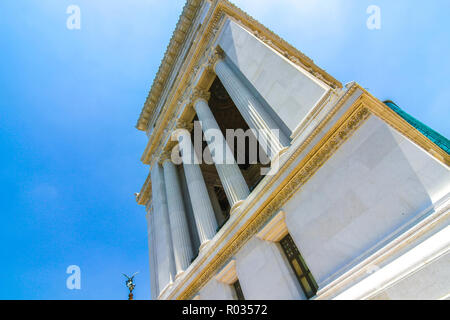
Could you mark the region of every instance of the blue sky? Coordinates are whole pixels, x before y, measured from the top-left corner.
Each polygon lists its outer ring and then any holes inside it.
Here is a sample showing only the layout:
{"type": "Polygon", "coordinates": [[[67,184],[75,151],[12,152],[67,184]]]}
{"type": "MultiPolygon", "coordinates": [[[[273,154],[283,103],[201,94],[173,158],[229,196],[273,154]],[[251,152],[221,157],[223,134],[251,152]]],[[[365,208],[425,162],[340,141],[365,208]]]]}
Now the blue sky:
{"type": "MultiPolygon", "coordinates": [[[[143,208],[136,205],[133,194],[140,190],[149,169],[139,161],[148,138],[134,128],[138,116],[184,4],[184,0],[159,1],[155,0],[2,0],[0,4],[0,212],[2,220],[0,227],[0,299],[125,299],[127,294],[122,273],[139,272],[135,294],[136,299],[148,299],[150,294],[146,221],[143,208]],[[67,290],[66,285],[66,268],[73,263],[81,268],[81,290],[67,290]],[[66,8],[73,3],[81,8],[81,30],[66,29],[66,8]]],[[[450,23],[448,17],[450,2],[444,0],[424,2],[401,0],[392,1],[334,0],[236,0],[238,5],[313,59],[321,67],[344,83],[355,80],[381,99],[392,99],[406,111],[445,136],[450,137],[450,83],[447,78],[450,73],[450,23]],[[373,3],[381,8],[381,30],[367,30],[367,7],[373,3]]]]}

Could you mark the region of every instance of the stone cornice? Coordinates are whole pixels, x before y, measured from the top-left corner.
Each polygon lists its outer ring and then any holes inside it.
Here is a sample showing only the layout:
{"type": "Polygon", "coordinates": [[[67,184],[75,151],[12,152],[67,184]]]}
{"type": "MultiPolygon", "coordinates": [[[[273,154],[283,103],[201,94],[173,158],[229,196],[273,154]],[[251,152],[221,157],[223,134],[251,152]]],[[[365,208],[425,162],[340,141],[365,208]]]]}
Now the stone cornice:
{"type": "MultiPolygon", "coordinates": [[[[315,65],[313,61],[246,13],[226,0],[214,0],[211,8],[209,21],[201,40],[197,48],[209,40],[212,36],[216,34],[220,26],[220,21],[224,14],[236,20],[245,27],[251,30],[255,36],[295,64],[303,68],[329,85],[333,88],[342,88],[342,84],[322,69],[315,65]]],[[[140,130],[144,131],[147,130],[148,124],[155,111],[161,97],[163,90],[167,85],[169,79],[176,62],[178,56],[187,37],[188,31],[192,24],[201,5],[202,0],[188,0],[184,8],[181,16],[162,62],[136,126],[140,130]]],[[[192,76],[196,65],[188,70],[192,76]]]]}

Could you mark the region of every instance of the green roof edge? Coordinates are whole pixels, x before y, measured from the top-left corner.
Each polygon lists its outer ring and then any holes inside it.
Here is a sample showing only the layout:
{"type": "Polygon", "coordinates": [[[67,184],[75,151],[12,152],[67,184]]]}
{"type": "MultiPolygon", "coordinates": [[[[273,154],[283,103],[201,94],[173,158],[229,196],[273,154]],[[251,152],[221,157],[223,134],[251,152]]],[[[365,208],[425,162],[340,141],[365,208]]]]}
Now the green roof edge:
{"type": "Polygon", "coordinates": [[[388,100],[383,102],[407,122],[424,135],[435,144],[443,150],[450,155],[450,141],[446,138],[437,132],[421,122],[410,115],[404,111],[396,104],[392,101],[388,100]]]}

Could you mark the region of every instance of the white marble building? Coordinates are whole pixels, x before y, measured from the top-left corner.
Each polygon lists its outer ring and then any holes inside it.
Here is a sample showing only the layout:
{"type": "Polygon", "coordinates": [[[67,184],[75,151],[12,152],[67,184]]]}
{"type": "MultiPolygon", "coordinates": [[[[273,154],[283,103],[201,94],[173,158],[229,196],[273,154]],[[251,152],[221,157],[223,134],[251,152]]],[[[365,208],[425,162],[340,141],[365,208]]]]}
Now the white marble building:
{"type": "MultiPolygon", "coordinates": [[[[150,172],[137,198],[137,202],[146,207],[151,278],[152,299],[447,299],[450,293],[450,238],[449,215],[450,200],[449,141],[403,112],[392,102],[382,103],[356,83],[343,84],[315,65],[313,61],[226,0],[188,0],[184,9],[138,121],[137,128],[147,133],[149,140],[141,160],[150,166],[150,172]],[[184,150],[191,146],[192,124],[200,120],[205,138],[204,149],[212,148],[207,129],[216,129],[224,134],[218,137],[223,140],[227,129],[254,129],[264,133],[265,140],[258,135],[258,144],[267,144],[266,155],[274,169],[273,175],[261,175],[262,160],[222,164],[213,156],[213,164],[191,164],[184,152],[181,165],[173,163],[169,154],[179,147],[184,150]]],[[[235,160],[250,150],[230,147],[235,160]]]]}

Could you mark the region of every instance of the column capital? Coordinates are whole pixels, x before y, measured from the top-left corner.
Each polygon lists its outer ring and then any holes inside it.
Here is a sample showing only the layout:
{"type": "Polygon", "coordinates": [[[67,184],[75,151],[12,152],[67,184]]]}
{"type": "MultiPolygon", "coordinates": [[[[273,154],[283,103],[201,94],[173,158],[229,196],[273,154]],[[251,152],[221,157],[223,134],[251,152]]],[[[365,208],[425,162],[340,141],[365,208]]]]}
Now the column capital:
{"type": "Polygon", "coordinates": [[[179,180],[176,166],[166,161],[163,167],[164,172],[165,186],[167,198],[168,212],[172,237],[177,277],[180,273],[187,269],[193,257],[190,237],[189,234],[189,229],[183,199],[182,191],[179,180]]]}
{"type": "Polygon", "coordinates": [[[190,97],[190,102],[194,107],[195,110],[195,105],[196,101],[201,99],[206,101],[207,102],[209,101],[211,94],[211,93],[203,89],[198,88],[194,88],[190,97]]]}
{"type": "Polygon", "coordinates": [[[171,161],[171,157],[172,153],[171,151],[165,151],[161,153],[159,157],[158,161],[160,164],[164,164],[167,161],[171,161]]]}
{"type": "Polygon", "coordinates": [[[220,61],[225,59],[225,53],[222,48],[221,49],[218,45],[217,47],[213,47],[210,49],[211,53],[208,59],[208,62],[207,62],[209,70],[214,72],[216,63],[220,61]]]}
{"type": "Polygon", "coordinates": [[[172,138],[178,140],[180,139],[178,138],[184,135],[189,135],[190,137],[190,131],[185,128],[176,128],[172,133],[172,138]]]}
{"type": "Polygon", "coordinates": [[[188,123],[187,121],[181,120],[179,119],[176,124],[174,131],[172,133],[172,138],[178,140],[179,137],[184,134],[188,134],[189,135],[193,128],[193,123],[188,123]]]}
{"type": "Polygon", "coordinates": [[[193,124],[192,122],[188,122],[184,120],[180,119],[179,119],[176,121],[175,130],[182,129],[184,129],[190,132],[193,128],[193,124]]]}

